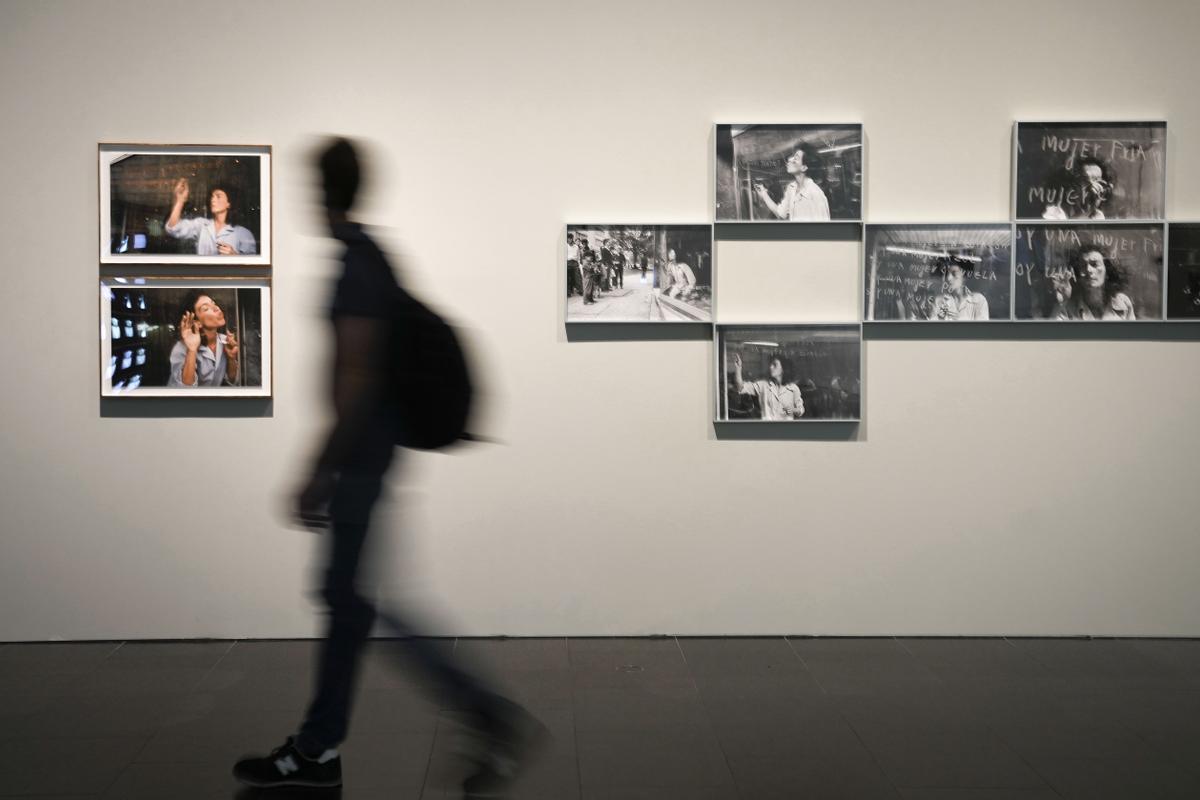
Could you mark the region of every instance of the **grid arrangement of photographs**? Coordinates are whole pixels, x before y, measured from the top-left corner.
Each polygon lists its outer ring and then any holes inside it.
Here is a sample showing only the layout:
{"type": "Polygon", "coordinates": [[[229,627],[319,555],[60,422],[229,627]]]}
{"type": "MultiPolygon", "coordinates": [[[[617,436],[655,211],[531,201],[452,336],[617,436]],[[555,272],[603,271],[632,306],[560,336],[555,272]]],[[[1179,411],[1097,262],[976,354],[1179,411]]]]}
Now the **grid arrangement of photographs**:
{"type": "Polygon", "coordinates": [[[272,265],[271,146],[157,145],[102,143],[98,147],[99,218],[98,222],[100,339],[99,358],[101,397],[271,397],[271,269],[272,265]]]}
{"type": "Polygon", "coordinates": [[[712,322],[715,354],[715,422],[857,421],[861,418],[861,328],[866,323],[1077,322],[1200,320],[1200,222],[1168,222],[1165,213],[1167,122],[1160,121],[1017,121],[1013,125],[1011,211],[1006,222],[864,223],[865,138],[862,124],[715,124],[713,224],[706,234],[696,230],[694,247],[683,244],[688,225],[568,225],[566,259],[566,322],[712,322]],[[861,318],[853,322],[736,325],[717,323],[713,290],[713,239],[718,226],[733,223],[852,223],[860,230],[861,318]]]}
{"type": "Polygon", "coordinates": [[[1165,220],[1167,122],[1161,121],[1072,122],[1052,121],[1016,121],[1013,131],[1012,202],[1014,273],[1012,317],[1013,321],[1072,322],[1163,321],[1171,301],[1166,276],[1167,226],[1165,220]]]}
{"type": "Polygon", "coordinates": [[[1166,122],[1017,122],[1013,129],[1011,213],[1008,223],[962,225],[866,224],[862,260],[865,322],[986,321],[1042,322],[1151,321],[1200,318],[1187,267],[1168,267],[1170,257],[1182,264],[1191,259],[1186,244],[1167,250],[1171,225],[1165,222],[1166,122]]]}

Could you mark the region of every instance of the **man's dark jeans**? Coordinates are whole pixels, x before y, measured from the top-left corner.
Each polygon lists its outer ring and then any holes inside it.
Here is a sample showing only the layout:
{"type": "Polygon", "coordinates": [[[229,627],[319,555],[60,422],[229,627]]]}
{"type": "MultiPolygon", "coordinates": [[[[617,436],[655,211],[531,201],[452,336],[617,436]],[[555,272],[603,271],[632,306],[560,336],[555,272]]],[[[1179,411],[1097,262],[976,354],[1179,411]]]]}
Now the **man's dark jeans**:
{"type": "MultiPolygon", "coordinates": [[[[319,650],[315,694],[297,738],[297,746],[306,754],[315,755],[339,745],[346,737],[361,654],[376,617],[376,607],[359,593],[357,583],[360,563],[368,537],[371,512],[381,494],[383,480],[391,456],[376,459],[372,469],[343,473],[338,479],[330,508],[332,523],[328,536],[330,550],[321,593],[329,612],[328,633],[319,650]]],[[[406,638],[416,664],[436,680],[447,701],[471,715],[477,723],[486,727],[501,713],[502,701],[448,659],[434,641],[417,636],[407,622],[390,610],[384,617],[395,635],[406,638]]]]}

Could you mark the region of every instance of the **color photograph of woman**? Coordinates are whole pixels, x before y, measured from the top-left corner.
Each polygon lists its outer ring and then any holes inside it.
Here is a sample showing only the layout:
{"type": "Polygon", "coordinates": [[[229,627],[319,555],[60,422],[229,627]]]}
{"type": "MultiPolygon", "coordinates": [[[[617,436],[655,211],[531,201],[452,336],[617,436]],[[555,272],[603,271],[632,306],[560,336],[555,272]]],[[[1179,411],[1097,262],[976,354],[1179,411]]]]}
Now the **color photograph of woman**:
{"type": "Polygon", "coordinates": [[[236,286],[185,286],[169,279],[105,279],[101,284],[102,341],[101,358],[103,395],[126,395],[130,394],[176,396],[221,395],[268,395],[270,387],[269,290],[266,280],[238,281],[236,286]]]}
{"type": "Polygon", "coordinates": [[[148,148],[126,152],[121,145],[100,146],[101,263],[144,262],[173,263],[270,264],[270,148],[235,148],[206,152],[193,148],[185,152],[148,148]]]}

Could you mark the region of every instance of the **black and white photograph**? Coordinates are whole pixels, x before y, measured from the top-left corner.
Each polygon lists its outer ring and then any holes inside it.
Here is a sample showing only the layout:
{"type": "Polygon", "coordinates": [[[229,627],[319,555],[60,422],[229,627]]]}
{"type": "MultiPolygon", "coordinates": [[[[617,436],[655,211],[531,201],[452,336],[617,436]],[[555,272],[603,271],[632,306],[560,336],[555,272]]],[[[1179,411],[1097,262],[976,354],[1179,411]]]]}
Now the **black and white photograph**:
{"type": "Polygon", "coordinates": [[[1163,227],[1159,225],[1084,225],[1022,224],[1016,231],[1014,318],[1021,320],[1077,321],[1126,321],[1162,319],[1163,271],[1163,227]]]}
{"type": "Polygon", "coordinates": [[[779,422],[830,421],[857,421],[861,415],[861,325],[855,324],[746,325],[718,325],[716,332],[718,362],[717,421],[779,422]]]}
{"type": "Polygon", "coordinates": [[[235,265],[270,265],[271,213],[271,148],[267,146],[156,146],[101,144],[99,150],[100,209],[100,263],[179,263],[235,265]]]}
{"type": "Polygon", "coordinates": [[[1168,240],[1167,319],[1200,320],[1200,222],[1170,223],[1168,230],[1168,240]]]}
{"type": "Polygon", "coordinates": [[[1021,220],[1161,220],[1165,214],[1166,123],[1162,121],[1145,122],[1018,122],[1015,129],[1014,216],[1021,220]]]}
{"type": "Polygon", "coordinates": [[[715,211],[717,221],[770,222],[822,222],[834,220],[856,221],[862,219],[863,175],[863,130],[861,124],[774,124],[752,125],[717,124],[715,131],[715,211]]]}
{"type": "Polygon", "coordinates": [[[205,396],[262,397],[271,395],[270,287],[266,279],[230,280],[213,279],[204,283],[178,278],[103,278],[100,283],[101,340],[100,363],[102,396],[205,396]]]}
{"type": "Polygon", "coordinates": [[[706,323],[712,320],[713,288],[713,238],[711,225],[592,225],[568,225],[566,236],[566,322],[571,323],[706,323]]]}
{"type": "Polygon", "coordinates": [[[868,224],[865,230],[864,259],[864,320],[871,321],[965,322],[1007,320],[1011,317],[1012,229],[1010,223],[992,224],[868,224]]]}

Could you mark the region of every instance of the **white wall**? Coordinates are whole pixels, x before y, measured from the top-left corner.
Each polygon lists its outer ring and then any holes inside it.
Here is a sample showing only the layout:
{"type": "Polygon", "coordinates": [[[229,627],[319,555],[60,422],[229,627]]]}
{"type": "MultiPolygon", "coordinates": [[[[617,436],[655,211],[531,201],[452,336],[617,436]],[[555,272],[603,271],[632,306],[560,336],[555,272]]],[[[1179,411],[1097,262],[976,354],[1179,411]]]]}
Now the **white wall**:
{"type": "MultiPolygon", "coordinates": [[[[1200,5],[1172,0],[855,2],[543,2],[305,3],[44,2],[5,0],[0,9],[5,311],[0,481],[0,639],[309,635],[317,629],[305,592],[319,539],[284,527],[276,511],[317,428],[324,329],[319,316],[334,251],[313,229],[306,152],[315,133],[342,132],[374,139],[380,178],[368,210],[415,287],[473,328],[491,397],[488,428],[505,443],[457,456],[415,456],[389,521],[404,539],[381,563],[404,566],[407,591],[440,611],[435,631],[466,634],[1200,634],[1200,551],[1196,507],[1200,343],[1151,333],[1133,341],[1060,338],[1036,332],[983,340],[871,338],[865,346],[865,421],[852,440],[718,441],[712,425],[709,341],[567,341],[562,320],[561,228],[566,221],[705,221],[709,214],[712,121],[862,119],[869,139],[867,216],[888,221],[1004,221],[1008,216],[1010,125],[1014,118],[1166,118],[1170,124],[1168,214],[1200,219],[1200,110],[1195,101],[1200,5]],[[275,147],[275,402],[265,418],[102,418],[96,387],[96,142],[101,141],[272,143],[275,147]]],[[[719,316],[726,319],[809,313],[800,270],[772,244],[721,243],[719,316]]],[[[828,307],[856,308],[853,248],[842,276],[819,267],[828,307]]]]}

